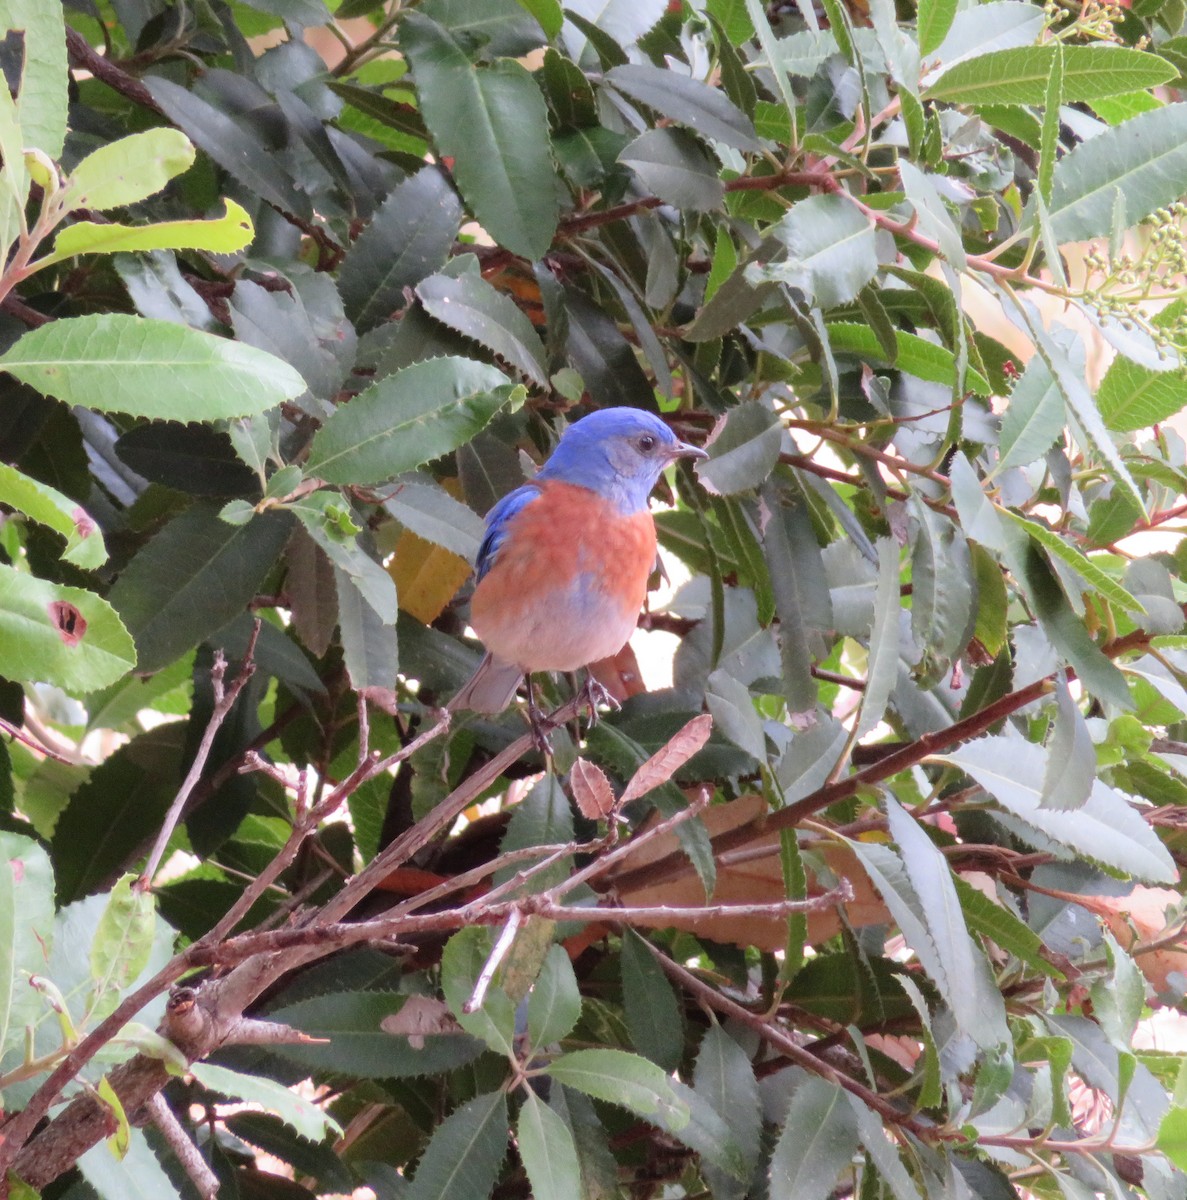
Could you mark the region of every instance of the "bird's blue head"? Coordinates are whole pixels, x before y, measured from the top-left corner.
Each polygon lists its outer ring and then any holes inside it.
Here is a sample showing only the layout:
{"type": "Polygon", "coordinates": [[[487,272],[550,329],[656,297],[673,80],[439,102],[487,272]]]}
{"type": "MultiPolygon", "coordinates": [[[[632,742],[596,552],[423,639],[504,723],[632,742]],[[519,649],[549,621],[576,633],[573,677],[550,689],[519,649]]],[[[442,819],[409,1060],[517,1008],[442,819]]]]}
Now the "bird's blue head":
{"type": "Polygon", "coordinates": [[[625,515],[647,509],[649,496],[663,469],[679,457],[706,458],[705,451],[678,440],[669,427],[655,415],[635,408],[615,407],[595,412],[575,422],[564,433],[557,447],[537,476],[541,479],[552,479],[588,488],[613,501],[625,515]]]}

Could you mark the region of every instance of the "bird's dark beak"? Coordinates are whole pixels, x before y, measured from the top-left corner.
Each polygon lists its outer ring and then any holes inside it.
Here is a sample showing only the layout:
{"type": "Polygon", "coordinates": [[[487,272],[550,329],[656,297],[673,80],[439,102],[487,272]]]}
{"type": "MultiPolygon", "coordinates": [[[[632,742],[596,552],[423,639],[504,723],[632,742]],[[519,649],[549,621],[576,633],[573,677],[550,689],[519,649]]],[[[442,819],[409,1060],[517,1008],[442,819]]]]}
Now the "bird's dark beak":
{"type": "Polygon", "coordinates": [[[680,458],[699,459],[706,459],[710,456],[705,450],[684,442],[678,442],[668,449],[668,458],[673,461],[680,458]]]}

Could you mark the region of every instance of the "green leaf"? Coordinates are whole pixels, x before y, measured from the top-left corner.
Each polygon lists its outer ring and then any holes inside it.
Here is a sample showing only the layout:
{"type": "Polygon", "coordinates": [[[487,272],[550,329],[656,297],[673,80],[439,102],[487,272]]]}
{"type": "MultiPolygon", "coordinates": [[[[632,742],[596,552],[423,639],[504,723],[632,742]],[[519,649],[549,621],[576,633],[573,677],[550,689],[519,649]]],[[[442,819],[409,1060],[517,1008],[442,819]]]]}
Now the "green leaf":
{"type": "Polygon", "coordinates": [[[1131,612],[1144,613],[1145,609],[1124,587],[1059,533],[1007,509],[999,509],[1000,514],[1006,517],[1046,550],[1069,566],[1106,599],[1131,612]]]}
{"type": "Polygon", "coordinates": [[[231,253],[245,248],[256,234],[253,223],[244,209],[233,200],[227,199],[225,216],[209,220],[182,220],[138,226],[80,221],[61,230],[56,237],[53,251],[33,264],[36,269],[82,254],[179,249],[194,249],[217,253],[231,253]]]}
{"type": "Polygon", "coordinates": [[[724,93],[700,81],[672,70],[645,64],[624,64],[613,68],[605,74],[605,81],[619,91],[673,120],[690,127],[706,137],[741,150],[758,152],[762,148],[749,117],[738,109],[724,93]]]}
{"type": "Polygon", "coordinates": [[[105,1015],[116,1007],[121,995],[142,972],[149,962],[155,938],[156,914],[154,897],[147,891],[132,886],[136,876],[124,875],[112,889],[95,932],[90,955],[90,972],[94,983],[91,1010],[94,1015],[105,1015]]]}
{"type": "Polygon", "coordinates": [[[821,1078],[813,1076],[806,1079],[794,1092],[770,1165],[770,1195],[798,1200],[824,1200],[832,1194],[838,1175],[849,1163],[858,1144],[856,1117],[840,1087],[821,1078]]]}
{"type": "Polygon", "coordinates": [[[319,1076],[353,1075],[368,1079],[406,1078],[450,1070],[474,1060],[485,1048],[483,1043],[465,1034],[454,1023],[445,1005],[434,1000],[430,1005],[419,1004],[420,1015],[413,1021],[407,1013],[400,1023],[406,1005],[425,1000],[384,991],[334,991],[281,1005],[268,1011],[267,1018],[296,1028],[325,1043],[276,1046],[276,1054],[319,1076]]]}
{"type": "Polygon", "coordinates": [[[60,201],[66,209],[86,209],[103,211],[136,203],[161,191],[170,180],[188,170],[195,160],[195,150],[188,138],[178,130],[166,126],[131,135],[102,145],[82,160],[72,172],[60,196],[60,201]]]}
{"type": "Polygon", "coordinates": [[[913,496],[909,506],[913,539],[912,554],[912,593],[911,626],[915,642],[924,651],[923,674],[942,672],[963,650],[972,632],[974,615],[974,575],[967,538],[959,527],[945,516],[936,512],[913,496]]]}
{"type": "Polygon", "coordinates": [[[939,758],[967,773],[1009,813],[1054,842],[1087,859],[1124,874],[1152,882],[1168,882],[1176,876],[1172,859],[1158,837],[1122,795],[1098,779],[1086,803],[1077,810],[1053,810],[1041,806],[1041,788],[1047,765],[1047,751],[1018,737],[983,737],[939,758]]]}
{"type": "Polygon", "coordinates": [[[63,13],[61,6],[36,0],[5,0],[3,7],[4,28],[20,31],[22,43],[18,52],[23,70],[16,100],[16,119],[22,131],[25,147],[40,149],[52,159],[61,157],[67,127],[68,107],[68,70],[63,13]]]}
{"type": "Polygon", "coordinates": [[[109,595],[112,604],[127,625],[139,652],[139,669],[148,673],[160,669],[214,633],[245,610],[276,563],[292,529],[291,517],[279,512],[263,513],[238,528],[221,521],[212,505],[198,503],[171,521],[138,552],[121,574],[109,595]]]}
{"type": "Polygon", "coordinates": [[[0,502],[24,514],[33,520],[55,530],[68,541],[62,557],[84,569],[93,570],[107,561],[107,553],[102,533],[92,519],[82,508],[60,492],[6,464],[0,463],[0,502]]]}
{"type": "Polygon", "coordinates": [[[127,1152],[122,1159],[116,1157],[105,1143],[101,1142],[93,1146],[79,1157],[78,1166],[83,1178],[96,1193],[107,1200],[118,1196],[122,1200],[181,1200],[179,1192],[149,1146],[142,1130],[133,1128],[130,1132],[130,1138],[127,1152]]]}
{"type": "Polygon", "coordinates": [[[674,990],[642,937],[628,928],[623,935],[620,963],[622,978],[624,1013],[633,1044],[640,1053],[666,1070],[673,1071],[678,1067],[683,1053],[684,1032],[682,1012],[674,990]]]}
{"type": "Polygon", "coordinates": [[[875,599],[875,610],[867,660],[866,683],[854,736],[858,740],[873,729],[882,719],[897,677],[899,662],[899,623],[901,611],[899,553],[893,539],[881,538],[877,543],[879,570],[875,599]]]}
{"type": "Polygon", "coordinates": [[[450,550],[470,562],[474,562],[484,534],[484,525],[481,519],[471,508],[457,500],[442,487],[423,477],[412,476],[396,485],[384,505],[385,510],[404,527],[425,540],[450,550]]]}
{"type": "MultiPolygon", "coordinates": [[[[1047,98],[1047,86],[1056,60],[1057,46],[1050,44],[998,50],[954,64],[924,91],[924,98],[967,104],[1043,105],[1047,98]]],[[[1177,77],[1178,71],[1167,61],[1149,53],[1115,46],[1063,45],[1063,100],[1069,104],[1158,86],[1177,77]]]]}
{"type": "Polygon", "coordinates": [[[778,461],[782,440],[782,431],[778,419],[772,410],[757,402],[747,402],[730,409],[715,425],[705,446],[710,456],[708,460],[698,463],[695,468],[698,480],[712,495],[730,495],[756,488],[768,478],[778,461]]]}
{"type": "Polygon", "coordinates": [[[570,1200],[583,1194],[580,1163],[572,1134],[564,1121],[530,1090],[520,1110],[516,1133],[518,1150],[535,1200],[570,1200]]]}
{"type": "Polygon", "coordinates": [[[246,345],[171,323],[110,313],[58,320],[23,334],[0,358],[0,368],[45,394],[99,411],[187,421],[210,420],[258,414],[307,390],[304,380],[293,368],[271,355],[246,345]]]}
{"type": "Polygon", "coordinates": [[[498,291],[478,275],[459,276],[434,275],[419,283],[416,293],[426,311],[443,324],[480,344],[537,390],[545,391],[549,388],[545,348],[530,321],[510,297],[498,291]]]}
{"type": "Polygon", "coordinates": [[[1157,1149],[1164,1154],[1182,1171],[1187,1171],[1187,1108],[1175,1106],[1168,1109],[1160,1122],[1157,1140],[1157,1149]]]}
{"type": "Polygon", "coordinates": [[[51,945],[54,927],[54,886],[53,869],[45,849],[33,839],[0,830],[0,1056],[18,1047],[23,1055],[24,1025],[38,1016],[43,1006],[41,999],[28,982],[28,975],[45,971],[47,948],[51,945]]]}
{"type": "Polygon", "coordinates": [[[273,1080],[202,1062],[191,1064],[190,1071],[203,1086],[227,1098],[246,1101],[276,1115],[303,1137],[319,1143],[331,1134],[341,1134],[342,1129],[336,1120],[316,1105],[273,1080]]]}
{"type": "Polygon", "coordinates": [[[356,692],[376,689],[387,692],[395,689],[398,671],[398,643],[395,631],[382,613],[376,609],[358,586],[358,576],[334,566],[333,571],[337,601],[339,631],[347,673],[356,692]]]}
{"type": "Polygon", "coordinates": [[[988,478],[1014,467],[1025,466],[1043,456],[1063,431],[1066,418],[1062,395],[1049,369],[1041,357],[1035,355],[1009,395],[1002,422],[999,446],[999,458],[988,478]]]}
{"type": "Polygon", "coordinates": [[[724,196],[724,188],[711,161],[695,138],[681,129],[663,128],[647,130],[625,147],[618,156],[618,161],[632,170],[639,178],[645,188],[676,208],[697,212],[709,211],[720,207],[724,196]]]}
{"type": "Polygon", "coordinates": [[[335,411],[314,437],[306,466],[308,473],[332,483],[377,484],[447,453],[471,440],[517,392],[498,369],[466,359],[447,357],[414,364],[380,381],[335,411]]]}
{"type": "Polygon", "coordinates": [[[137,660],[132,638],[112,606],[95,594],[79,588],[53,584],[0,563],[0,657],[8,679],[52,683],[75,695],[108,686],[133,668],[137,660]]]}
{"type": "Polygon", "coordinates": [[[562,947],[555,945],[550,948],[529,997],[527,1013],[528,1030],[533,1050],[538,1051],[566,1037],[573,1029],[581,1013],[582,1001],[578,985],[569,956],[562,947]]]}
{"type": "MultiPolygon", "coordinates": [[[[1044,109],[1040,148],[1039,171],[1039,196],[1042,205],[1049,206],[1057,157],[1061,110],[1064,94],[1064,67],[1063,42],[1053,41],[1054,54],[1043,104],[1044,109]]],[[[1058,262],[1058,251],[1048,250],[1048,259],[1053,263],[1058,262]]]]}
{"type": "Polygon", "coordinates": [[[763,265],[753,264],[746,269],[745,276],[749,283],[782,282],[799,288],[824,309],[852,302],[878,270],[874,227],[870,220],[852,204],[835,195],[810,196],[796,204],[771,232],[788,247],[785,261],[763,265]]]}
{"type": "MultiPolygon", "coordinates": [[[[954,355],[948,350],[913,334],[896,329],[897,355],[893,367],[927,381],[952,386],[956,378],[956,363],[954,355]]],[[[834,353],[850,353],[889,366],[875,332],[867,325],[848,323],[830,323],[825,327],[834,353]]],[[[990,395],[990,383],[977,371],[970,366],[966,380],[967,386],[979,395],[990,395]]]]}
{"type": "MultiPolygon", "coordinates": [[[[738,1149],[743,1180],[750,1177],[759,1158],[762,1127],[762,1107],[754,1068],[746,1051],[713,1020],[705,1033],[698,1050],[694,1071],[694,1089],[697,1095],[723,1118],[738,1149]]],[[[714,1194],[731,1194],[727,1179],[713,1179],[713,1169],[705,1164],[714,1194]]]]}
{"type": "Polygon", "coordinates": [[[594,1098],[619,1105],[645,1118],[657,1119],[662,1117],[665,1127],[679,1128],[689,1120],[688,1107],[677,1098],[668,1075],[656,1065],[637,1055],[614,1049],[599,1048],[574,1051],[554,1059],[547,1069],[548,1075],[568,1087],[572,1087],[594,1098]]]}
{"type": "Polygon", "coordinates": [[[475,217],[498,243],[515,253],[535,261],[549,248],[558,220],[556,177],[550,158],[547,112],[543,97],[530,73],[514,60],[501,59],[491,66],[474,66],[452,35],[425,15],[410,11],[400,23],[400,46],[411,64],[424,117],[441,155],[453,159],[453,175],[475,217]]]}
{"type": "Polygon", "coordinates": [[[361,333],[380,325],[396,310],[405,306],[404,291],[445,265],[460,225],[463,209],[445,175],[435,167],[426,167],[394,188],[347,252],[338,274],[338,283],[346,312],[361,333]]]}
{"type": "Polygon", "coordinates": [[[1042,940],[1034,931],[1003,905],[995,902],[955,872],[952,878],[964,915],[967,927],[971,933],[988,938],[1003,950],[1015,956],[1032,969],[1056,979],[1064,979],[1064,974],[1045,959],[1042,953],[1042,940]]]}
{"type": "Polygon", "coordinates": [[[549,38],[555,38],[562,28],[564,18],[559,0],[518,0],[519,4],[535,18],[549,38]]]}
{"type": "Polygon", "coordinates": [[[957,8],[956,0],[922,0],[918,6],[917,23],[917,31],[920,53],[925,56],[931,55],[943,42],[952,24],[957,8]]]}
{"type": "Polygon", "coordinates": [[[1187,111],[1181,105],[1173,104],[1141,114],[1080,144],[1057,163],[1049,212],[1052,225],[1059,242],[1080,241],[1110,233],[1116,196],[1124,195],[1126,218],[1133,223],[1181,197],[1187,166],[1187,111]]]}
{"type": "Polygon", "coordinates": [[[957,269],[963,270],[966,260],[962,237],[956,221],[941,195],[933,177],[900,153],[898,165],[904,191],[915,212],[916,219],[923,232],[935,241],[942,256],[957,269]]]}
{"type": "Polygon", "coordinates": [[[441,967],[441,985],[444,996],[459,1024],[468,1032],[484,1041],[495,1053],[514,1056],[515,1006],[505,992],[495,984],[487,988],[482,1005],[473,1011],[466,1011],[478,979],[492,952],[492,935],[489,929],[470,925],[460,930],[449,939],[442,956],[441,967]]]}
{"type": "Polygon", "coordinates": [[[1180,371],[1160,371],[1139,364],[1119,354],[1114,359],[1102,381],[1096,397],[1103,420],[1108,429],[1120,433],[1133,432],[1161,422],[1178,413],[1183,408],[1187,377],[1180,371]]]}
{"type": "Polygon", "coordinates": [[[297,190],[262,136],[249,124],[236,120],[188,90],[158,75],[145,77],[144,84],[167,117],[186,133],[192,142],[202,150],[216,163],[265,201],[283,212],[305,215],[310,207],[308,199],[297,190]]]}
{"type": "Polygon", "coordinates": [[[478,1096],[458,1109],[435,1129],[411,1183],[404,1192],[404,1200],[484,1200],[492,1191],[507,1151],[508,1121],[506,1098],[501,1091],[478,1096]]]}
{"type": "Polygon", "coordinates": [[[1096,754],[1086,722],[1071,694],[1065,677],[1061,673],[1056,675],[1054,684],[1057,706],[1053,730],[1048,746],[1048,771],[1043,781],[1042,802],[1045,807],[1059,809],[1075,809],[1080,807],[1090,794],[1097,767],[1096,754]]]}
{"type": "Polygon", "coordinates": [[[985,1049],[1010,1040],[1001,997],[983,954],[969,936],[952,874],[943,855],[912,816],[889,795],[885,799],[889,832],[902,854],[902,864],[925,916],[929,936],[947,984],[938,980],[958,1026],[985,1049]]]}

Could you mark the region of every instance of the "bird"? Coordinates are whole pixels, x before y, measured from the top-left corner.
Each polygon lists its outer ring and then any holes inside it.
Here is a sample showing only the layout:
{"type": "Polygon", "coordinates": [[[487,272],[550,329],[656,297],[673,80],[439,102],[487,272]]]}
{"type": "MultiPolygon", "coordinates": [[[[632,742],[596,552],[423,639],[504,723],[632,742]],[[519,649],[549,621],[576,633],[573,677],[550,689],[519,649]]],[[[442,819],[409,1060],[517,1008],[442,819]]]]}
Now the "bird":
{"type": "MultiPolygon", "coordinates": [[[[610,407],[591,413],[568,426],[550,457],[532,480],[507,494],[489,510],[476,562],[477,583],[471,600],[470,625],[487,650],[475,673],[446,707],[451,711],[500,712],[512,702],[522,679],[527,685],[529,718],[538,743],[543,741],[532,689],[532,673],[574,671],[619,652],[635,628],[657,560],[656,534],[648,499],[664,468],[679,459],[706,459],[706,451],[680,440],[658,416],[630,407],[610,407]]],[[[587,677],[587,695],[593,712],[599,689],[587,677]]]]}

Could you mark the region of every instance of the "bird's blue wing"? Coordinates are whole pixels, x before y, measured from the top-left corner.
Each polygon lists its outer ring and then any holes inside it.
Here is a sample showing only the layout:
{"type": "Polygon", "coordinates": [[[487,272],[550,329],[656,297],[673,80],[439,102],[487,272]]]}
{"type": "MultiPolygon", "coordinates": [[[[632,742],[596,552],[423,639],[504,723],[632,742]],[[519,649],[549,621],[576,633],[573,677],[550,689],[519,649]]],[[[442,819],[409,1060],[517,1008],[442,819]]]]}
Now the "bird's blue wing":
{"type": "Polygon", "coordinates": [[[509,524],[516,514],[541,494],[540,489],[537,485],[529,483],[517,488],[500,499],[489,511],[486,517],[486,531],[479,549],[476,564],[477,579],[481,580],[491,567],[496,559],[500,548],[507,535],[509,524]]]}

